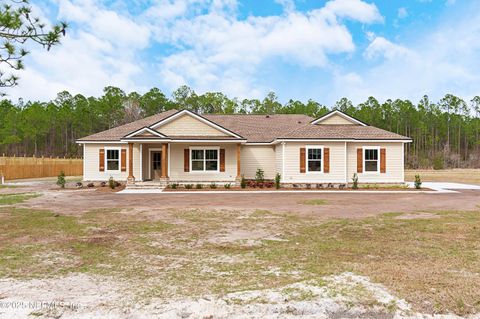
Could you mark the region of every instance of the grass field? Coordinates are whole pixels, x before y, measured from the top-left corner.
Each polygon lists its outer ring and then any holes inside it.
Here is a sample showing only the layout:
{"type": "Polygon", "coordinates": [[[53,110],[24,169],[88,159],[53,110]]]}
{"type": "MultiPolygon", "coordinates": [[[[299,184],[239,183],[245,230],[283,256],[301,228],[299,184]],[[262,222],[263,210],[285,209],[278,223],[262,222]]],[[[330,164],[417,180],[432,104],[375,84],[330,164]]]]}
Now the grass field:
{"type": "Polygon", "coordinates": [[[455,182],[473,184],[480,185],[480,169],[448,169],[444,170],[405,170],[405,181],[414,181],[415,174],[420,174],[422,181],[431,182],[455,182]]]}
{"type": "MultiPolygon", "coordinates": [[[[154,217],[146,212],[122,210],[93,210],[82,215],[69,216],[42,211],[5,206],[0,208],[0,277],[12,277],[23,279],[34,277],[40,278],[71,273],[81,273],[107,275],[130,282],[133,287],[142,287],[137,296],[140,301],[155,297],[165,298],[183,296],[194,297],[212,293],[222,295],[230,292],[281,287],[301,280],[318,280],[324,276],[349,272],[369,276],[372,281],[384,284],[392,292],[411,303],[418,310],[430,313],[451,312],[462,315],[479,312],[480,308],[480,280],[478,271],[480,267],[480,212],[449,211],[406,215],[393,213],[362,219],[337,219],[323,220],[291,214],[266,211],[241,212],[235,211],[175,210],[154,217]]],[[[322,205],[322,200],[311,204],[322,205]]]]}

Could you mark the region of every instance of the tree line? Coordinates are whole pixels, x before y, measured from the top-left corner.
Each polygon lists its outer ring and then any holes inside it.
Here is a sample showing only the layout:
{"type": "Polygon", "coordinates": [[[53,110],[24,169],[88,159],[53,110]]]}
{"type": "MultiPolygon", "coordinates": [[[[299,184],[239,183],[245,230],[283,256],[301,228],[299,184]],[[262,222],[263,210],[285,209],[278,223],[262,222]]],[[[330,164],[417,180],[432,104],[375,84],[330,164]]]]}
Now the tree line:
{"type": "Polygon", "coordinates": [[[47,102],[29,101],[18,100],[17,104],[6,98],[0,101],[0,153],[18,156],[82,156],[82,148],[75,143],[76,139],[170,109],[186,109],[201,113],[234,114],[305,114],[316,118],[336,108],[371,125],[411,137],[414,142],[406,145],[406,163],[409,168],[480,167],[480,97],[476,96],[470,101],[465,101],[458,97],[450,94],[445,95],[440,101],[433,102],[426,95],[417,103],[399,99],[382,102],[370,96],[365,102],[355,105],[346,98],[342,98],[330,107],[309,99],[306,103],[296,100],[290,100],[284,104],[280,103],[275,93],[269,92],[264,99],[231,99],[222,93],[210,92],[199,95],[187,86],[179,87],[169,98],[156,87],[142,95],[136,92],[127,93],[119,88],[109,86],[104,89],[102,97],[86,97],[79,94],[73,95],[66,91],[59,93],[55,99],[47,102]]]}

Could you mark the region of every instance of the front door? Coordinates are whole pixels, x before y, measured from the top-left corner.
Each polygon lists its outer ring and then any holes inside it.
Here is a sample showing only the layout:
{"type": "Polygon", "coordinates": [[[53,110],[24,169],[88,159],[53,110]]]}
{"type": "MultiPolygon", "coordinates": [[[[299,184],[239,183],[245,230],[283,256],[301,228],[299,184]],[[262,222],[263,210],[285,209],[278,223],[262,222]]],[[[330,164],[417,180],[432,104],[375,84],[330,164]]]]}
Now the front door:
{"type": "Polygon", "coordinates": [[[161,152],[159,151],[152,151],[151,157],[152,159],[151,163],[152,167],[152,174],[151,178],[154,180],[156,180],[160,179],[161,175],[161,152]]]}

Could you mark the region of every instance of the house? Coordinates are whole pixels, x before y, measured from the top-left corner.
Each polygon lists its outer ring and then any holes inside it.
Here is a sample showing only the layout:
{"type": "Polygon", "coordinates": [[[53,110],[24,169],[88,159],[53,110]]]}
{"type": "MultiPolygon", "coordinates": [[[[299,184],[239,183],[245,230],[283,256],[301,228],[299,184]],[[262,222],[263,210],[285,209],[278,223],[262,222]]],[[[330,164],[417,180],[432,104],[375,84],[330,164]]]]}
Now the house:
{"type": "Polygon", "coordinates": [[[410,138],[371,126],[337,110],[315,119],[305,115],[292,114],[254,115],[197,114],[187,110],[170,110],[140,120],[79,139],[77,143],[84,144],[84,181],[104,181],[112,177],[116,180],[132,183],[140,181],[159,181],[159,185],[170,183],[238,183],[242,176],[248,179],[254,179],[257,169],[263,169],[266,179],[274,179],[276,173],[281,174],[281,182],[285,184],[304,183],[348,183],[356,172],[360,183],[404,183],[404,144],[411,142],[410,138]]]}

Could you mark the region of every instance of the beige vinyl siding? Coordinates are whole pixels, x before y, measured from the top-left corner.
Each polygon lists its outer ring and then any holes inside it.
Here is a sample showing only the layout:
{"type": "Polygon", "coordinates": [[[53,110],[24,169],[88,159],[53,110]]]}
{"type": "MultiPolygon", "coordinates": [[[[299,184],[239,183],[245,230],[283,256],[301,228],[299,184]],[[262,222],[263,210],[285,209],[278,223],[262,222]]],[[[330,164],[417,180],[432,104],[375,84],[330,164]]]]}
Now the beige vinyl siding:
{"type": "Polygon", "coordinates": [[[170,151],[171,151],[170,158],[170,182],[177,182],[235,182],[237,169],[236,156],[236,144],[200,144],[196,145],[186,144],[178,144],[171,144],[170,151]],[[191,147],[199,147],[212,146],[225,149],[225,172],[184,172],[184,149],[188,149],[191,147]]]}
{"type": "Polygon", "coordinates": [[[285,176],[281,176],[284,183],[313,183],[320,182],[345,183],[345,143],[343,142],[293,143],[286,142],[285,147],[285,176]],[[320,173],[312,172],[300,173],[300,148],[309,146],[322,146],[330,149],[330,173],[320,173]]]}
{"type": "Polygon", "coordinates": [[[264,146],[243,145],[241,149],[241,172],[244,177],[248,179],[255,179],[256,171],[259,168],[264,170],[265,178],[268,179],[273,179],[275,175],[275,147],[270,145],[264,146]]]}
{"type": "Polygon", "coordinates": [[[279,144],[275,145],[275,173],[280,173],[282,178],[283,178],[283,162],[282,151],[283,147],[282,144],[279,144]]]}
{"type": "MultiPolygon", "coordinates": [[[[84,149],[84,174],[83,179],[86,181],[105,181],[112,177],[116,180],[122,181],[126,181],[128,174],[128,157],[129,159],[128,144],[85,144],[84,149]],[[100,173],[99,168],[99,150],[102,148],[122,148],[127,150],[127,172],[120,172],[122,171],[115,172],[107,171],[105,166],[105,171],[100,173]]],[[[134,160],[136,151],[134,147],[134,160]]],[[[119,160],[121,161],[121,155],[119,160]]]]}
{"type": "Polygon", "coordinates": [[[337,114],[331,116],[326,119],[321,121],[322,122],[317,123],[317,125],[354,125],[356,124],[352,122],[339,115],[335,115],[337,114]]]}
{"type": "Polygon", "coordinates": [[[165,135],[178,136],[230,136],[225,133],[219,130],[196,119],[189,115],[182,115],[182,116],[167,123],[161,126],[156,128],[157,131],[165,135]]]}
{"type": "Polygon", "coordinates": [[[400,183],[404,182],[403,155],[403,143],[400,142],[392,143],[348,143],[348,175],[350,180],[352,178],[353,174],[357,172],[357,148],[361,148],[365,146],[374,146],[382,148],[386,148],[386,173],[358,173],[359,183],[400,183]]]}

